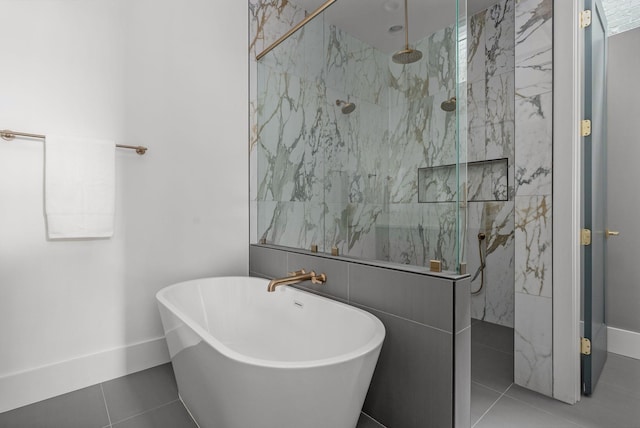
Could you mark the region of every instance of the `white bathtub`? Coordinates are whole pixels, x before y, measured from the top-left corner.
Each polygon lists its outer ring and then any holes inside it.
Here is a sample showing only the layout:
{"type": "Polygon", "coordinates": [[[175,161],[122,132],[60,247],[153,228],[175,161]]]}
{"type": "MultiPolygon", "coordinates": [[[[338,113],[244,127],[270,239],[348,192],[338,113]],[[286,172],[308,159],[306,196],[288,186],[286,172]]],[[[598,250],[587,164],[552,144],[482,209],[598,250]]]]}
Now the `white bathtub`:
{"type": "Polygon", "coordinates": [[[181,399],[201,428],[355,428],[385,335],[384,326],[376,317],[362,310],[286,286],[279,286],[273,294],[266,292],[268,280],[245,277],[222,277],[189,281],[170,286],[156,294],[181,399]]]}

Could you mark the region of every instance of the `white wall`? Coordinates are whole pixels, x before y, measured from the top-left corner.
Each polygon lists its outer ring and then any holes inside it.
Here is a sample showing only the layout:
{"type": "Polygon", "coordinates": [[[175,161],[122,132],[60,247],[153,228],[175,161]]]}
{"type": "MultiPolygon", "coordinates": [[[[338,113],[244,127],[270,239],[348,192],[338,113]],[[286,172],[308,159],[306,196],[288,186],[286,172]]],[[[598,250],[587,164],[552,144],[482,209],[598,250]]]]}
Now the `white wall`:
{"type": "Polygon", "coordinates": [[[640,156],[640,142],[634,124],[640,114],[640,103],[638,99],[640,84],[637,77],[640,72],[640,57],[636,54],[640,43],[640,27],[608,38],[608,97],[607,180],[608,218],[607,225],[610,229],[620,231],[620,236],[607,240],[607,281],[606,310],[608,326],[617,330],[609,332],[609,348],[611,352],[623,353],[640,359],[640,313],[637,306],[640,301],[640,273],[637,268],[637,255],[640,238],[640,228],[637,219],[640,202],[637,186],[640,176],[637,166],[637,160],[640,156]],[[617,336],[622,336],[620,341],[617,347],[616,340],[617,336]]]}
{"type": "Polygon", "coordinates": [[[248,269],[247,72],[247,7],[245,2],[193,0],[0,0],[0,49],[3,59],[0,68],[0,128],[27,132],[111,138],[122,144],[142,144],[150,147],[145,157],[120,148],[116,155],[117,173],[116,227],[113,239],[59,242],[46,240],[43,212],[43,141],[22,139],[0,144],[0,412],[166,361],[167,357],[154,295],[160,288],[180,280],[213,275],[246,274],[248,269]]]}

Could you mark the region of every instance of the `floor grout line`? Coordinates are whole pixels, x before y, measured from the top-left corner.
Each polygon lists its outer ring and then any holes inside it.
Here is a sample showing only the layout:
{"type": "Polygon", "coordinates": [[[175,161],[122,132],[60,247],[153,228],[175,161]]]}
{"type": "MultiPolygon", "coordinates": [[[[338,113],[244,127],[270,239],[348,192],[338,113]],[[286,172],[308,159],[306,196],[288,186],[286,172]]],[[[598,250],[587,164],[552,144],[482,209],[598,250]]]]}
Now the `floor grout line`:
{"type": "MultiPolygon", "coordinates": [[[[526,405],[537,410],[548,414],[562,419],[581,428],[583,426],[565,416],[551,411],[524,400],[507,394],[507,391],[505,391],[506,396],[511,399],[526,405]]],[[[551,399],[553,398],[547,397],[551,399]]]]}
{"type": "Polygon", "coordinates": [[[507,392],[511,387],[514,384],[512,383],[493,403],[472,426],[471,428],[475,428],[477,424],[481,422],[481,421],[490,411],[498,402],[507,392]]]}
{"type": "Polygon", "coordinates": [[[503,394],[507,392],[514,384],[513,382],[507,386],[504,390],[500,390],[484,384],[480,382],[473,380],[471,382],[482,387],[494,392],[498,394],[503,394]]]}
{"type": "Polygon", "coordinates": [[[149,412],[156,410],[174,403],[181,400],[177,397],[176,399],[158,406],[151,408],[136,414],[127,417],[115,422],[115,425],[119,424],[125,421],[127,421],[138,416],[140,416],[149,412]]]}
{"type": "Polygon", "coordinates": [[[100,383],[100,387],[104,403],[108,418],[109,424],[109,428],[113,427],[112,426],[111,420],[108,407],[106,400],[106,396],[105,396],[102,383],[100,383]]]}

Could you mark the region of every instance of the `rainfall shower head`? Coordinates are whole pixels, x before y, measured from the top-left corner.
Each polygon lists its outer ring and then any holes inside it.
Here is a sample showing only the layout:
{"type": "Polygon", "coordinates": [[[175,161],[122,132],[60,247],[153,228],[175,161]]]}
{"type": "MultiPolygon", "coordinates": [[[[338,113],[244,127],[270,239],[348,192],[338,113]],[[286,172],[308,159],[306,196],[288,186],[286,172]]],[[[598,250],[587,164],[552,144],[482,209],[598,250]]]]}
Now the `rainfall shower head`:
{"type": "Polygon", "coordinates": [[[344,106],[341,109],[341,110],[343,114],[349,114],[353,112],[355,110],[356,106],[354,103],[348,102],[341,100],[337,99],[339,100],[336,100],[336,105],[340,106],[340,105],[344,106]]]}
{"type": "Polygon", "coordinates": [[[392,59],[393,62],[399,64],[408,64],[416,62],[420,60],[423,56],[422,52],[418,50],[412,49],[407,46],[407,48],[399,51],[393,54],[392,59]]]}
{"type": "Polygon", "coordinates": [[[407,0],[405,0],[405,48],[393,54],[392,59],[393,62],[399,64],[408,64],[416,62],[420,60],[423,56],[422,52],[418,50],[409,47],[408,34],[408,13],[407,0]]]}
{"type": "Polygon", "coordinates": [[[441,109],[445,111],[446,112],[452,112],[456,110],[456,106],[457,102],[456,97],[453,97],[441,103],[441,109]]]}

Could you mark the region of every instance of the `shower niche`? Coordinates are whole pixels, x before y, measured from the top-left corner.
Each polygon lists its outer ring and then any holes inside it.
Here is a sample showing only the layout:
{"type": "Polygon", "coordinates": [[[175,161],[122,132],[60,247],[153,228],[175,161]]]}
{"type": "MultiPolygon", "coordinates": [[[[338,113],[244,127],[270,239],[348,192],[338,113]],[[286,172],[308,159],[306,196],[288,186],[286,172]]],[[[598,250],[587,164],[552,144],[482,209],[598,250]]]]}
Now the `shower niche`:
{"type": "MultiPolygon", "coordinates": [[[[467,179],[462,181],[467,182],[466,195],[466,201],[473,202],[508,201],[509,188],[508,169],[508,158],[469,162],[465,164],[467,179]]],[[[456,164],[444,165],[418,169],[418,203],[454,202],[456,197],[456,185],[458,181],[456,164]]]]}
{"type": "MultiPolygon", "coordinates": [[[[346,0],[324,3],[324,11],[314,14],[321,4],[311,0],[290,1],[286,12],[271,17],[256,34],[252,44],[256,57],[252,83],[252,150],[251,154],[252,242],[309,250],[312,246],[322,253],[338,252],[341,256],[428,267],[431,260],[440,260],[445,271],[459,272],[461,262],[465,262],[466,196],[471,193],[466,178],[478,172],[478,167],[467,163],[466,2],[407,1],[391,0],[372,3],[366,0],[346,0]],[[271,50],[272,44],[306,18],[312,18],[271,50]]],[[[499,195],[502,184],[498,179],[476,191],[499,195]]],[[[483,166],[497,175],[502,163],[498,161],[483,166]]]]}

